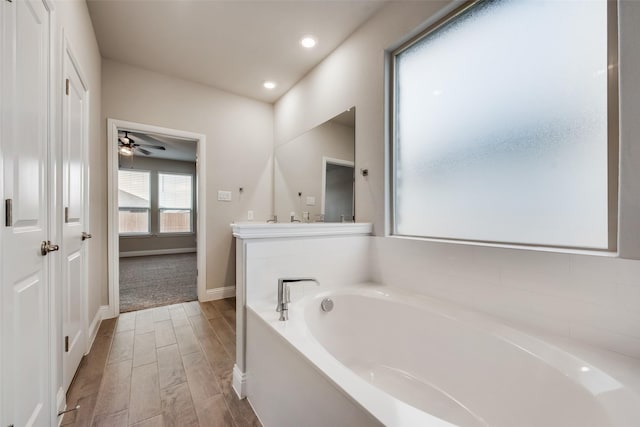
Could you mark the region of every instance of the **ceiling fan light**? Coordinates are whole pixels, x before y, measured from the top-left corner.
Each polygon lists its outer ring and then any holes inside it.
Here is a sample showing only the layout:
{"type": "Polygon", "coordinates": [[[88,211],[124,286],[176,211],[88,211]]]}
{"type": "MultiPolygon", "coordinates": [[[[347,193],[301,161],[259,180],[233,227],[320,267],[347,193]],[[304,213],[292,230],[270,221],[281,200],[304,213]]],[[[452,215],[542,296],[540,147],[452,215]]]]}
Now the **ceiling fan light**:
{"type": "Polygon", "coordinates": [[[128,156],[132,156],[133,154],[133,150],[131,147],[125,146],[120,146],[119,148],[119,152],[121,155],[128,156]]]}

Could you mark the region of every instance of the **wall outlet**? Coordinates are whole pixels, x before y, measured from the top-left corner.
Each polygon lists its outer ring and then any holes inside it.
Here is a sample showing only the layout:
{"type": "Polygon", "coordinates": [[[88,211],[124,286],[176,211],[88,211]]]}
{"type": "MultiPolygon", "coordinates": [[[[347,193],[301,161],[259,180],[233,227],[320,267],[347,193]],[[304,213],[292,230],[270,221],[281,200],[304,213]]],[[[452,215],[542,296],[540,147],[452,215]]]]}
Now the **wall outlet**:
{"type": "Polygon", "coordinates": [[[315,197],[311,196],[307,196],[306,199],[306,205],[309,206],[315,206],[315,197]]]}
{"type": "Polygon", "coordinates": [[[254,214],[253,210],[249,210],[247,214],[247,219],[250,221],[254,220],[254,214]]]}
{"type": "Polygon", "coordinates": [[[225,191],[219,190],[218,193],[218,201],[231,201],[232,199],[232,192],[230,191],[225,191]]]}
{"type": "Polygon", "coordinates": [[[304,210],[302,214],[303,220],[303,221],[308,222],[309,222],[310,218],[309,212],[305,211],[304,210]]]}

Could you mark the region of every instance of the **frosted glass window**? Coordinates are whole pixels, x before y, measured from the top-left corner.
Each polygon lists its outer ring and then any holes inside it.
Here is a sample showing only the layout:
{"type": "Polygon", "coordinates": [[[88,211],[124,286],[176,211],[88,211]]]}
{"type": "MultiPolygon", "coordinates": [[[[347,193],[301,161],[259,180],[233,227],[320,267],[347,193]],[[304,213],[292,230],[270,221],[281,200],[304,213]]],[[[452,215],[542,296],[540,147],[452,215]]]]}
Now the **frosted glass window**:
{"type": "Polygon", "coordinates": [[[160,173],[158,186],[159,192],[160,233],[183,233],[192,231],[192,203],[193,189],[192,185],[193,177],[188,175],[160,173]]]}
{"type": "Polygon", "coordinates": [[[535,245],[608,249],[607,26],[607,4],[605,0],[575,1],[497,0],[478,3],[406,48],[395,53],[394,120],[394,233],[401,235],[535,245]]]}

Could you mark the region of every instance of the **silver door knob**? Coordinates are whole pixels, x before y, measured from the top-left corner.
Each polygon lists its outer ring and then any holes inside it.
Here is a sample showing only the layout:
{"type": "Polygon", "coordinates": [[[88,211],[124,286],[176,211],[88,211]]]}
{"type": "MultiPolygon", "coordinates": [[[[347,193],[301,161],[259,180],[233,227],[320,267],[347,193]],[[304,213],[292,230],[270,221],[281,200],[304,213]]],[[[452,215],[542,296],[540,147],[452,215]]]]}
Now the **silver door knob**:
{"type": "Polygon", "coordinates": [[[82,241],[89,239],[93,238],[92,237],[92,235],[88,233],[84,232],[82,232],[82,238],[81,236],[82,241]]]}
{"type": "Polygon", "coordinates": [[[59,245],[53,244],[49,241],[43,241],[41,245],[41,255],[46,256],[49,252],[58,251],[59,249],[59,245]]]}

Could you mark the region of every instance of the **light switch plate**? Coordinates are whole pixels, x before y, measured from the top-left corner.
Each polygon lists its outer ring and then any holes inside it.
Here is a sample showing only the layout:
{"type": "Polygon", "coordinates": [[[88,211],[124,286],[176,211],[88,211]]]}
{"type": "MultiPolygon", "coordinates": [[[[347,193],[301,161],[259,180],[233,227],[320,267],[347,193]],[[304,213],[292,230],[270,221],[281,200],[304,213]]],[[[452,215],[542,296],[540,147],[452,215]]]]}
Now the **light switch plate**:
{"type": "Polygon", "coordinates": [[[309,206],[315,206],[315,197],[311,196],[307,196],[306,199],[306,205],[309,206]]]}
{"type": "Polygon", "coordinates": [[[254,212],[253,210],[249,210],[247,216],[247,220],[252,221],[254,218],[254,212]]]}
{"type": "Polygon", "coordinates": [[[231,201],[232,199],[232,195],[231,191],[225,191],[219,190],[218,193],[218,201],[231,201]]]}

